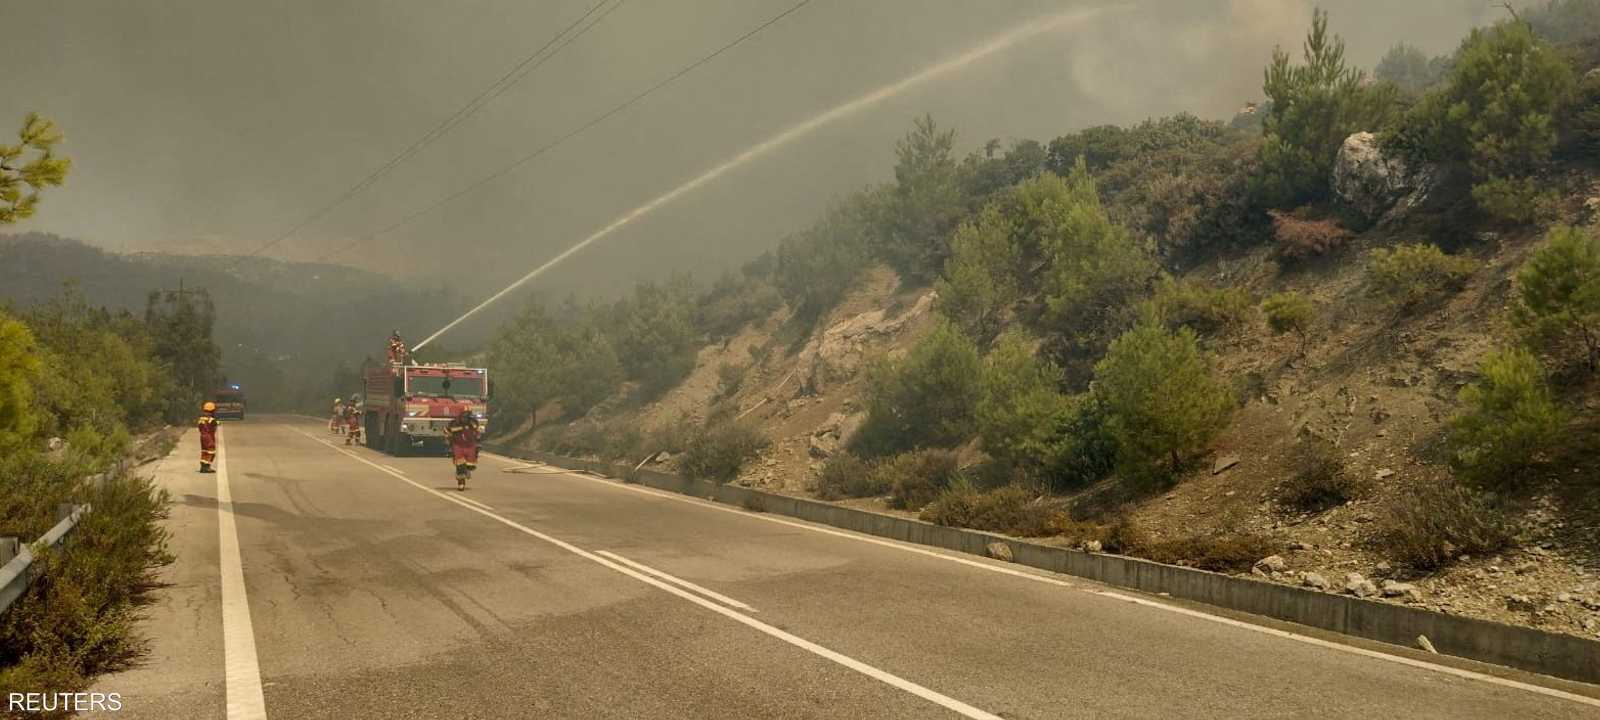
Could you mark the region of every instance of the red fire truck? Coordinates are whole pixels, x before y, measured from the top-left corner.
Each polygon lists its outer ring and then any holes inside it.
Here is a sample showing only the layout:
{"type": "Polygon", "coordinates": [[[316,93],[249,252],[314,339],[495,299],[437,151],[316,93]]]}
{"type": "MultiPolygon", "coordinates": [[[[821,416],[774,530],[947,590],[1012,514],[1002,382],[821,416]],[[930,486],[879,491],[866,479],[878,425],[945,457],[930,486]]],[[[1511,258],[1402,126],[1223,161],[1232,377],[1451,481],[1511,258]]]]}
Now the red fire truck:
{"type": "Polygon", "coordinates": [[[395,455],[419,451],[447,451],[448,444],[444,428],[465,408],[478,418],[480,428],[487,428],[488,373],[486,369],[469,367],[459,363],[409,363],[393,362],[371,367],[365,373],[365,396],[362,408],[364,436],[367,446],[395,455]]]}

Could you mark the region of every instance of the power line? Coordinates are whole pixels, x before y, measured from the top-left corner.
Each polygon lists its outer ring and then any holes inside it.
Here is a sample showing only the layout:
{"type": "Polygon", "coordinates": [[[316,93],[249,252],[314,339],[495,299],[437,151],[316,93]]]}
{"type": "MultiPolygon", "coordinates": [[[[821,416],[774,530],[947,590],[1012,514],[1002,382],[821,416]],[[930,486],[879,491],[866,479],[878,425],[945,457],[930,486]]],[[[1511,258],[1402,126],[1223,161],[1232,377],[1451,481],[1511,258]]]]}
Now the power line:
{"type": "Polygon", "coordinates": [[[411,222],[510,173],[531,161],[549,152],[582,133],[639,102],[669,84],[707,63],[807,5],[812,0],[802,0],[783,12],[771,18],[718,49],[688,65],[636,95],[528,154],[450,195],[373,232],[357,238],[319,257],[316,262],[324,262],[345,252],[360,244],[377,238],[411,222]]]}
{"type": "Polygon", "coordinates": [[[563,49],[595,26],[626,0],[619,0],[574,34],[573,30],[581,25],[611,0],[599,0],[576,20],[554,35],[535,51],[522,59],[508,71],[439,124],[435,126],[405,149],[326,204],[277,237],[236,260],[235,264],[258,255],[292,237],[373,185],[427,146],[447,134],[556,55],[563,49]],[[550,50],[559,41],[559,45],[550,50]]]}

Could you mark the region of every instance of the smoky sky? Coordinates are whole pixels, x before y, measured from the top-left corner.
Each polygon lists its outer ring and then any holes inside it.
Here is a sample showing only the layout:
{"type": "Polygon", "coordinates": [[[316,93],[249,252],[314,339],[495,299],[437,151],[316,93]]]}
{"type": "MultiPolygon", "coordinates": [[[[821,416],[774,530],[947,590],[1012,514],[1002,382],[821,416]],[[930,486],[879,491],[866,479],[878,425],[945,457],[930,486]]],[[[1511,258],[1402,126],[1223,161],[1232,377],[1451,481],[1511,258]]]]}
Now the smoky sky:
{"type": "MultiPolygon", "coordinates": [[[[707,276],[769,248],[844,193],[891,176],[894,140],[923,112],[956,131],[963,154],[992,138],[1045,140],[1085,126],[1135,121],[1184,111],[1221,119],[1260,95],[1261,70],[1275,44],[1297,52],[1313,7],[1303,0],[1153,0],[1111,3],[1004,0],[815,0],[801,10],[672,85],[504,178],[333,260],[429,283],[447,282],[469,296],[486,296],[608,221],[783,128],[1032,20],[1079,8],[1113,8],[1080,25],[1064,27],[828,128],[715,182],[592,247],[536,283],[546,292],[604,294],[679,269],[707,276]]],[[[56,119],[68,136],[62,149],[75,163],[66,186],[49,192],[36,217],[12,229],[54,232],[118,251],[242,253],[278,236],[438,123],[597,1],[421,0],[110,0],[0,1],[0,125],[13,126],[31,109],[56,119]]],[[[310,260],[427,205],[568,131],[792,5],[794,0],[627,0],[587,33],[459,127],[351,202],[267,254],[310,260]]],[[[1498,18],[1493,4],[1479,0],[1324,0],[1334,30],[1346,38],[1351,63],[1370,68],[1390,45],[1403,39],[1433,54],[1450,51],[1470,27],[1498,18]]]]}

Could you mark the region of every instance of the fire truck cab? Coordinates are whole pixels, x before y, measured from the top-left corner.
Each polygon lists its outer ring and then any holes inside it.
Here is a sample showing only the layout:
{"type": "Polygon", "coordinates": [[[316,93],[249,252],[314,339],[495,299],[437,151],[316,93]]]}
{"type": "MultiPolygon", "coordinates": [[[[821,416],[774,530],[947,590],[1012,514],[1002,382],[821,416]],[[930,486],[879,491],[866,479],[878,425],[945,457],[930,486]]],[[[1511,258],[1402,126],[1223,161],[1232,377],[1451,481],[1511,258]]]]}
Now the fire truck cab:
{"type": "Polygon", "coordinates": [[[447,451],[446,426],[465,408],[479,419],[480,429],[487,426],[488,373],[486,369],[469,367],[459,363],[400,363],[396,362],[369,368],[365,374],[365,401],[362,409],[365,444],[395,456],[418,451],[447,451]]]}

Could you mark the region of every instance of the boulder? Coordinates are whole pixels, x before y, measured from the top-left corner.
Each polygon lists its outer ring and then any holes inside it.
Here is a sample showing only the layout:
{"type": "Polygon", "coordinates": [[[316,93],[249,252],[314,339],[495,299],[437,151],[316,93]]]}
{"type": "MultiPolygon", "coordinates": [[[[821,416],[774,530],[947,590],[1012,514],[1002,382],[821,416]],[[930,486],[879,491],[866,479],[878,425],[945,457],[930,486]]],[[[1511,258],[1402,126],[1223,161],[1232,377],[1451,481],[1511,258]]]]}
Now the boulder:
{"type": "Polygon", "coordinates": [[[1433,168],[1410,168],[1402,159],[1386,155],[1373,132],[1361,132],[1347,137],[1340,149],[1335,162],[1332,181],[1333,190],[1341,203],[1368,221],[1376,222],[1392,212],[1406,212],[1425,200],[1435,181],[1433,168]]]}
{"type": "Polygon", "coordinates": [[[1256,563],[1256,567],[1261,568],[1269,572],[1283,572],[1287,567],[1287,562],[1282,556],[1276,555],[1271,555],[1260,560],[1256,563]]]}
{"type": "Polygon", "coordinates": [[[1302,577],[1302,584],[1308,587],[1319,590],[1327,590],[1330,586],[1329,581],[1320,574],[1312,572],[1307,572],[1302,577]]]}
{"type": "Polygon", "coordinates": [[[1358,597],[1370,597],[1378,594],[1378,588],[1371,582],[1358,573],[1347,573],[1344,589],[1345,591],[1358,597]]]}
{"type": "Polygon", "coordinates": [[[1383,583],[1381,590],[1383,596],[1393,598],[1403,598],[1412,602],[1419,602],[1421,599],[1421,592],[1412,584],[1388,580],[1383,583]]]}
{"type": "Polygon", "coordinates": [[[1013,553],[1008,544],[1001,542],[992,542],[987,545],[986,549],[990,557],[1006,562],[1012,562],[1014,558],[1013,553]]]}
{"type": "Polygon", "coordinates": [[[1229,454],[1218,457],[1214,462],[1212,470],[1213,475],[1220,474],[1237,465],[1241,460],[1238,455],[1229,454]]]}
{"type": "Polygon", "coordinates": [[[1102,551],[1103,547],[1101,542],[1097,540],[1092,540],[1085,543],[1084,548],[1085,551],[1091,553],[1099,553],[1102,551]]]}
{"type": "Polygon", "coordinates": [[[839,441],[830,434],[814,435],[809,438],[808,449],[808,454],[812,457],[820,460],[824,460],[838,453],[840,448],[839,441]]]}

